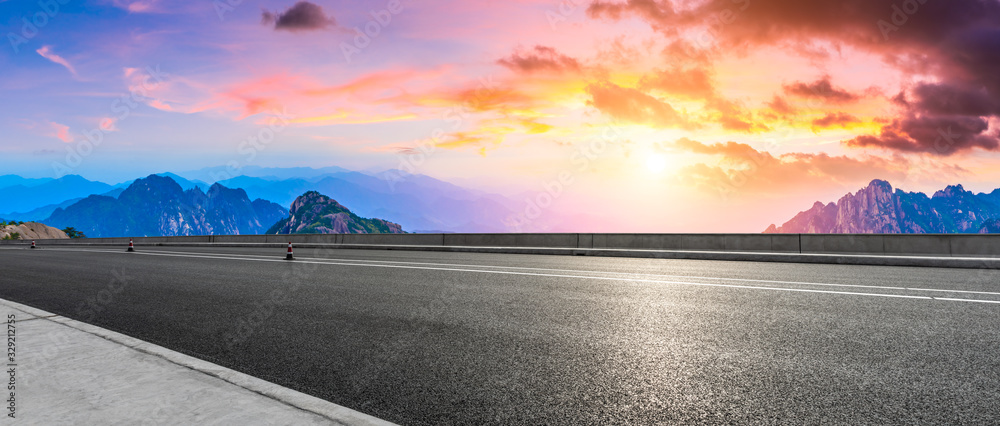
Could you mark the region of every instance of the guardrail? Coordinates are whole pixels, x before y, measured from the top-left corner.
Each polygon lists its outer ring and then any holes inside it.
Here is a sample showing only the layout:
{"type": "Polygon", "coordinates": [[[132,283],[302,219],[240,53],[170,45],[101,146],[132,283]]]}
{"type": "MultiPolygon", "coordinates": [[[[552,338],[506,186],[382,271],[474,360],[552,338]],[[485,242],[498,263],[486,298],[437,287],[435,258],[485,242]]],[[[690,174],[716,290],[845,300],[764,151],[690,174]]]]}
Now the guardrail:
{"type": "MultiPolygon", "coordinates": [[[[571,233],[529,234],[485,234],[458,233],[454,234],[303,234],[281,235],[234,235],[155,237],[134,237],[135,245],[202,245],[209,244],[235,246],[279,245],[288,243],[315,245],[428,247],[538,248],[594,250],[640,250],[730,252],[754,252],[784,254],[856,254],[879,255],[915,255],[969,257],[985,257],[1000,256],[1000,235],[960,234],[615,234],[571,233]]],[[[63,239],[35,240],[44,245],[127,245],[129,238],[89,238],[69,240],[63,239]]],[[[0,244],[28,244],[30,241],[2,241],[0,244]]]]}

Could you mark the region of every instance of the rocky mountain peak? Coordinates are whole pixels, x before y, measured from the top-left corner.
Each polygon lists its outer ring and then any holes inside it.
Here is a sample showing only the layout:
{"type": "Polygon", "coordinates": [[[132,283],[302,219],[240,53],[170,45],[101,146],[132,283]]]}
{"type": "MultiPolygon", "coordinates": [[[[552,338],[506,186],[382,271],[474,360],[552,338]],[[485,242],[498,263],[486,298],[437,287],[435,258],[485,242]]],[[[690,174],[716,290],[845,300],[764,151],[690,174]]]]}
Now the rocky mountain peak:
{"type": "Polygon", "coordinates": [[[974,233],[993,229],[990,220],[1000,218],[1000,202],[994,194],[974,194],[965,190],[962,185],[949,186],[929,197],[922,193],[909,193],[894,189],[888,181],[874,179],[869,185],[853,194],[847,194],[837,202],[827,205],[817,202],[811,210],[802,212],[780,227],[769,228],[764,232],[787,233],[974,233]]]}
{"type": "Polygon", "coordinates": [[[133,202],[160,200],[168,200],[180,197],[184,192],[180,185],[170,178],[159,176],[154,174],[144,178],[137,179],[131,184],[119,195],[118,199],[133,202]]]}
{"type": "Polygon", "coordinates": [[[932,198],[938,198],[957,197],[966,194],[967,192],[961,184],[956,185],[948,186],[943,190],[939,191],[936,191],[932,198]]]}
{"type": "Polygon", "coordinates": [[[181,186],[170,177],[151,175],[133,182],[118,197],[92,196],[66,207],[57,209],[44,222],[58,227],[73,226],[91,237],[206,235],[235,234],[260,234],[269,226],[287,215],[287,211],[277,204],[264,201],[252,203],[242,189],[231,189],[217,184],[212,186],[207,194],[197,187],[184,191],[181,186]]]}
{"type": "Polygon", "coordinates": [[[275,224],[268,232],[278,234],[307,233],[404,233],[400,225],[380,219],[373,219],[361,218],[339,203],[329,197],[314,191],[309,191],[298,197],[293,203],[289,211],[289,217],[275,224]]]}

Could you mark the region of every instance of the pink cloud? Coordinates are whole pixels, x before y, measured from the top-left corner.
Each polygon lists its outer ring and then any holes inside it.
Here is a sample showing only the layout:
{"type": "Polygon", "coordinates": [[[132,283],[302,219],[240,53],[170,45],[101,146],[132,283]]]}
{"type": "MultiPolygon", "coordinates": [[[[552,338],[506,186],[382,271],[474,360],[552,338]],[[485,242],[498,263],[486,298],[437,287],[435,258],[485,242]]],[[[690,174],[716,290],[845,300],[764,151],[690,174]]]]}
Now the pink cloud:
{"type": "Polygon", "coordinates": [[[36,50],[38,54],[54,63],[61,65],[71,72],[74,77],[78,76],[75,69],[67,60],[60,56],[52,52],[51,46],[46,45],[36,50]]]}
{"type": "Polygon", "coordinates": [[[65,125],[54,122],[49,123],[51,131],[46,135],[49,136],[55,137],[65,143],[70,143],[74,141],[74,137],[70,134],[69,127],[65,125]]]}
{"type": "Polygon", "coordinates": [[[131,13],[156,13],[160,11],[158,7],[159,0],[114,0],[113,2],[114,6],[126,10],[131,13]]]}
{"type": "Polygon", "coordinates": [[[117,119],[112,117],[104,117],[99,120],[99,128],[105,132],[120,131],[117,127],[117,119]]]}

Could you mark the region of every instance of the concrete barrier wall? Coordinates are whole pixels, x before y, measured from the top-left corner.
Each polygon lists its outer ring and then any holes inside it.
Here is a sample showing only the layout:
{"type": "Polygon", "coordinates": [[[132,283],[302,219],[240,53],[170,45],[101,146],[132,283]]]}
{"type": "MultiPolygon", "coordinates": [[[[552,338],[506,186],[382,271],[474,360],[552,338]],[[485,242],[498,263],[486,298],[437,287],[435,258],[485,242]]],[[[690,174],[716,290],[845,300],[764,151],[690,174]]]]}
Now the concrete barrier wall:
{"type": "MultiPolygon", "coordinates": [[[[500,247],[652,250],[738,252],[858,254],[896,254],[950,256],[1000,256],[1000,235],[939,235],[823,234],[601,234],[553,233],[549,234],[306,234],[284,235],[238,235],[159,237],[135,237],[134,242],[138,245],[173,244],[230,244],[235,245],[284,244],[290,241],[295,244],[376,245],[470,247],[500,247]]],[[[81,244],[127,245],[129,238],[90,238],[78,240],[37,240],[39,244],[52,245],[81,244]]],[[[28,244],[28,241],[0,241],[0,244],[28,244]]]]}
{"type": "Polygon", "coordinates": [[[885,254],[884,236],[879,234],[867,235],[858,235],[854,234],[844,235],[800,234],[800,252],[807,253],[872,253],[885,254]]]}
{"type": "Polygon", "coordinates": [[[968,256],[981,255],[1000,256],[1000,238],[1000,234],[994,237],[983,235],[959,235],[949,238],[952,256],[968,256]]]}

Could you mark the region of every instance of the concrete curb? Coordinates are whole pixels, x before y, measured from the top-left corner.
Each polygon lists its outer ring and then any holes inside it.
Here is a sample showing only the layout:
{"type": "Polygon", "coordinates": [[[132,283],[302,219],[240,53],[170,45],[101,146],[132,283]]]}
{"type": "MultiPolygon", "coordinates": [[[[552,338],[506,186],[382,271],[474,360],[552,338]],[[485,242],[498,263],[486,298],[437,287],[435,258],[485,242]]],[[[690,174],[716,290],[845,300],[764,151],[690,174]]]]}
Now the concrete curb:
{"type": "Polygon", "coordinates": [[[85,333],[91,334],[138,351],[161,358],[170,362],[213,377],[288,405],[323,417],[337,424],[354,425],[390,426],[392,423],[282,386],[192,357],[163,347],[112,331],[8,300],[0,299],[0,305],[25,312],[35,317],[49,320],[85,333]]]}
{"type": "MultiPolygon", "coordinates": [[[[1000,269],[1000,257],[931,256],[927,255],[886,255],[839,253],[819,253],[731,251],[671,250],[637,249],[572,248],[461,246],[447,246],[375,244],[309,243],[295,243],[296,248],[421,251],[511,254],[560,255],[673,259],[823,264],[957,268],[974,269],[1000,269]]],[[[138,247],[146,246],[175,247],[230,247],[279,248],[284,250],[288,243],[233,243],[159,242],[155,243],[134,243],[138,247]]],[[[90,246],[121,247],[121,244],[76,242],[72,243],[53,244],[54,247],[90,246]]]]}

